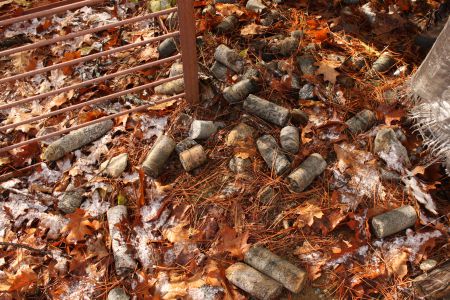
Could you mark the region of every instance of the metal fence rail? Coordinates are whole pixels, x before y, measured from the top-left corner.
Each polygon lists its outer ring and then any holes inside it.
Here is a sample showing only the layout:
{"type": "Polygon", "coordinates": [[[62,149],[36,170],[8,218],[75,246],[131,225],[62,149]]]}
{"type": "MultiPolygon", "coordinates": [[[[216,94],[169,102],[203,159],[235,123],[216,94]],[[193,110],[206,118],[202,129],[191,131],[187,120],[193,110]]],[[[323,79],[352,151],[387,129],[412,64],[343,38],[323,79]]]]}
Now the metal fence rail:
{"type": "MultiPolygon", "coordinates": [[[[0,57],[6,56],[20,52],[31,50],[94,33],[142,21],[158,18],[163,35],[100,52],[26,72],[21,73],[0,79],[0,84],[9,83],[35,75],[70,66],[131,49],[144,46],[173,37],[179,37],[181,53],[167,58],[161,59],[85,81],[40,94],[35,95],[0,105],[0,112],[38,100],[112,79],[119,76],[130,74],[182,58],[183,74],[176,76],[159,80],[91,100],[76,104],[11,124],[0,126],[0,134],[7,135],[6,131],[21,125],[28,124],[53,116],[75,110],[87,105],[98,104],[129,94],[145,90],[180,78],[184,79],[185,92],[168,98],[156,101],[150,101],[146,104],[85,123],[0,148],[0,153],[67,133],[71,131],[123,115],[144,110],[152,106],[176,99],[184,98],[190,103],[194,104],[198,102],[199,95],[197,57],[195,35],[195,21],[193,5],[193,0],[181,0],[176,7],[157,12],[130,18],[105,25],[87,29],[46,40],[39,41],[34,43],[0,51],[0,57]],[[179,31],[169,32],[159,17],[167,14],[178,12],[179,26],[179,31]]],[[[37,18],[50,16],[86,6],[102,4],[106,0],[96,0],[82,1],[64,0],[59,2],[35,8],[25,12],[20,16],[0,18],[0,27],[37,18]]]]}

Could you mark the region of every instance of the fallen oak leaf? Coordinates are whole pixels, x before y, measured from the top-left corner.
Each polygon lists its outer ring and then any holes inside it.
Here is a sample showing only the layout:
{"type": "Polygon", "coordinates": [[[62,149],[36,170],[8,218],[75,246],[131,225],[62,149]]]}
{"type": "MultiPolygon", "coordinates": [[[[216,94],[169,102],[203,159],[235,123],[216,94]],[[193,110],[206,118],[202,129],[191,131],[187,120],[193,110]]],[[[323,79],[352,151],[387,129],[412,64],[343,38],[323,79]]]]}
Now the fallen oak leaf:
{"type": "Polygon", "coordinates": [[[66,238],[66,242],[70,244],[74,244],[80,241],[85,240],[85,235],[93,235],[94,233],[93,229],[96,230],[100,228],[100,223],[96,220],[90,221],[86,212],[82,209],[78,209],[73,213],[65,215],[69,219],[69,223],[61,230],[62,233],[69,232],[66,238]]]}
{"type": "Polygon", "coordinates": [[[221,226],[219,233],[219,242],[214,248],[213,252],[218,253],[228,252],[231,256],[239,258],[243,258],[243,254],[248,250],[250,246],[247,242],[249,237],[249,231],[240,234],[234,229],[225,224],[221,226]]]}
{"type": "Polygon", "coordinates": [[[408,272],[407,263],[409,255],[406,251],[399,251],[390,257],[386,259],[387,268],[389,276],[394,274],[400,278],[401,278],[405,277],[408,272]]]}
{"type": "Polygon", "coordinates": [[[316,75],[323,75],[325,81],[329,81],[330,83],[335,84],[337,79],[337,76],[341,74],[340,73],[336,71],[334,66],[330,65],[329,63],[325,61],[321,61],[314,64],[319,67],[316,71],[316,75]]]}
{"type": "Polygon", "coordinates": [[[309,203],[308,202],[301,205],[294,209],[294,213],[298,214],[297,220],[295,221],[294,226],[301,228],[308,226],[311,227],[314,223],[314,218],[322,219],[323,215],[324,215],[320,207],[316,206],[315,204],[309,203]]]}
{"type": "Polygon", "coordinates": [[[253,23],[242,28],[240,33],[242,37],[243,36],[250,36],[262,34],[270,27],[266,26],[260,25],[253,23]]]}

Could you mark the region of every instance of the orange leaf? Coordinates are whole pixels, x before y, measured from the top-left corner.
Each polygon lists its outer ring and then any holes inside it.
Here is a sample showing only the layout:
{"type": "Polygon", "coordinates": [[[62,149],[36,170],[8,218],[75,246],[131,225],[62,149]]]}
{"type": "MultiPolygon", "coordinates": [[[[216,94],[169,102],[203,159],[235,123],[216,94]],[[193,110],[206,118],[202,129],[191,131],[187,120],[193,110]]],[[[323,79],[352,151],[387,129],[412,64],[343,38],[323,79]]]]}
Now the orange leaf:
{"type": "Polygon", "coordinates": [[[93,229],[97,230],[100,226],[99,222],[95,220],[91,222],[86,215],[84,210],[78,209],[73,213],[65,215],[69,219],[69,223],[62,229],[62,232],[69,232],[66,238],[66,242],[70,244],[74,244],[85,239],[85,235],[90,235],[94,234],[93,229]]]}
{"type": "MultiPolygon", "coordinates": [[[[61,60],[64,62],[70,61],[81,57],[81,53],[80,51],[77,51],[73,52],[68,52],[64,53],[64,58],[61,60]]],[[[72,66],[66,66],[62,68],[62,71],[64,75],[71,75],[71,74],[73,71],[72,66]]]]}
{"type": "Polygon", "coordinates": [[[26,269],[21,270],[12,278],[11,282],[10,280],[11,284],[9,287],[8,292],[18,291],[26,287],[31,287],[31,285],[37,281],[37,275],[30,267],[26,269]]]}
{"type": "Polygon", "coordinates": [[[248,250],[250,246],[247,242],[249,235],[248,231],[241,234],[238,233],[232,228],[227,225],[223,225],[220,230],[219,234],[220,240],[219,244],[216,247],[216,249],[219,253],[224,252],[228,252],[232,257],[242,258],[244,253],[248,250]]]}

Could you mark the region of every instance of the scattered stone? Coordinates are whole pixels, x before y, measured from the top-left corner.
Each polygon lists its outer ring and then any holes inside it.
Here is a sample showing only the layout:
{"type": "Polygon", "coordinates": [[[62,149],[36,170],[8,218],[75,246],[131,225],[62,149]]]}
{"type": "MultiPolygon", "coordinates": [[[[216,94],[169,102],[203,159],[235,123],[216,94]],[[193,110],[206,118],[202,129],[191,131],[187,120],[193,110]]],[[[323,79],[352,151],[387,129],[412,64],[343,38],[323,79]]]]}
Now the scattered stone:
{"type": "Polygon", "coordinates": [[[281,18],[281,15],[278,10],[274,10],[273,8],[262,20],[261,18],[261,25],[266,26],[270,26],[272,25],[281,18]]]}
{"type": "Polygon", "coordinates": [[[218,128],[217,123],[212,121],[196,120],[194,120],[191,125],[189,135],[190,138],[195,140],[198,139],[207,139],[212,135],[213,135],[217,132],[218,128]]]}
{"type": "Polygon", "coordinates": [[[83,195],[85,191],[82,189],[73,189],[75,190],[66,191],[59,200],[58,203],[58,208],[62,211],[67,214],[75,212],[80,206],[83,201],[83,195]]]}
{"type": "Polygon", "coordinates": [[[163,167],[175,148],[176,144],[174,140],[166,135],[163,135],[158,138],[144,161],[142,166],[146,174],[154,178],[158,177],[163,167]]]}
{"type": "Polygon", "coordinates": [[[116,274],[120,276],[124,276],[130,273],[136,269],[137,263],[131,255],[127,245],[126,235],[122,231],[118,225],[122,225],[127,219],[127,207],[123,205],[118,205],[111,208],[107,211],[107,217],[112,249],[114,257],[116,274]]]}
{"type": "Polygon", "coordinates": [[[390,128],[384,128],[379,130],[376,136],[374,143],[374,152],[380,156],[386,163],[387,167],[398,172],[402,172],[405,167],[409,167],[411,164],[409,159],[407,150],[401,143],[398,139],[394,131],[390,128]]]}
{"type": "Polygon", "coordinates": [[[169,57],[175,53],[177,52],[177,47],[176,43],[175,38],[171,37],[161,42],[157,49],[159,53],[159,59],[161,59],[169,57]]]}
{"type": "Polygon", "coordinates": [[[424,261],[419,266],[422,271],[427,272],[431,270],[436,267],[438,262],[436,260],[430,259],[428,259],[424,261]]]}
{"type": "Polygon", "coordinates": [[[350,119],[346,121],[348,128],[351,133],[355,134],[367,131],[368,130],[375,125],[376,121],[376,117],[374,113],[371,111],[366,109],[357,113],[355,116],[350,119]]]}
{"type": "Polygon", "coordinates": [[[245,99],[243,106],[244,110],[265,120],[279,126],[284,126],[288,120],[289,116],[289,110],[283,107],[251,94],[245,99]]]}
{"type": "Polygon", "coordinates": [[[283,288],[281,284],[267,276],[261,273],[249,266],[243,263],[235,263],[226,269],[225,273],[227,278],[230,282],[251,295],[255,298],[263,300],[268,300],[277,299],[281,293],[283,288]]]}
{"type": "Polygon", "coordinates": [[[111,177],[115,178],[120,176],[125,170],[127,166],[128,159],[128,155],[127,153],[123,153],[110,159],[106,161],[101,164],[100,169],[103,173],[111,177]]]}
{"type": "Polygon", "coordinates": [[[261,74],[260,74],[259,70],[258,70],[254,68],[248,68],[245,72],[243,76],[242,75],[242,79],[252,79],[254,80],[260,78],[261,74]]]}
{"type": "Polygon", "coordinates": [[[280,142],[282,149],[290,153],[295,154],[299,151],[300,141],[300,135],[299,130],[297,127],[291,126],[285,126],[280,132],[280,142]]]}
{"type": "Polygon", "coordinates": [[[314,75],[317,68],[314,64],[316,62],[313,56],[309,55],[305,55],[297,57],[297,63],[299,68],[303,74],[304,75],[314,75]]]}
{"type": "Polygon", "coordinates": [[[215,61],[212,66],[211,68],[211,72],[215,78],[219,80],[224,82],[227,81],[228,77],[231,77],[235,75],[235,72],[234,72],[228,68],[223,64],[217,61],[215,61]]]}
{"type": "Polygon", "coordinates": [[[240,123],[231,130],[227,137],[226,142],[227,146],[239,146],[243,144],[252,143],[253,143],[253,139],[254,129],[250,126],[244,123],[240,123]]]}
{"type": "Polygon", "coordinates": [[[177,153],[178,154],[179,154],[199,144],[194,140],[190,138],[187,138],[183,140],[176,145],[175,149],[177,153]]]}
{"type": "Polygon", "coordinates": [[[308,123],[309,119],[309,117],[306,113],[299,109],[294,109],[290,111],[290,114],[291,120],[294,124],[304,126],[308,123]]]}
{"type": "Polygon", "coordinates": [[[171,69],[170,67],[169,77],[175,77],[175,76],[183,74],[183,65],[181,63],[175,62],[177,63],[172,64],[171,69]]]}
{"type": "Polygon", "coordinates": [[[239,23],[239,21],[237,17],[233,15],[230,15],[222,20],[216,27],[217,32],[220,33],[230,33],[234,31],[237,27],[239,23]]]}
{"type": "Polygon", "coordinates": [[[390,54],[385,52],[386,53],[381,54],[379,58],[375,61],[372,67],[373,70],[377,72],[385,72],[392,68],[395,64],[396,63],[395,59],[390,56],[390,54]]]}
{"type": "Polygon", "coordinates": [[[284,84],[289,85],[290,83],[290,88],[294,90],[301,90],[300,79],[297,75],[293,74],[290,74],[292,75],[286,75],[282,76],[281,80],[284,84]]]}
{"type": "Polygon", "coordinates": [[[378,238],[383,238],[388,236],[399,232],[410,227],[414,226],[417,219],[417,215],[414,207],[408,205],[390,211],[386,213],[376,216],[372,220],[372,227],[374,232],[378,238]]]}
{"type": "Polygon", "coordinates": [[[352,56],[349,60],[350,63],[353,70],[358,71],[365,67],[366,65],[366,61],[364,57],[362,56],[352,56]]]}
{"type": "Polygon", "coordinates": [[[183,167],[187,172],[191,171],[202,165],[207,161],[207,157],[205,152],[202,146],[201,145],[197,145],[187,150],[186,150],[179,154],[179,157],[183,167]]]}
{"type": "Polygon", "coordinates": [[[253,267],[257,270],[281,283],[285,288],[294,293],[298,293],[302,290],[307,278],[307,273],[303,270],[290,263],[290,262],[276,255],[270,251],[260,246],[255,246],[246,252],[244,258],[244,262],[253,267]]]}
{"type": "Polygon", "coordinates": [[[287,177],[290,189],[295,192],[301,192],[305,190],[314,180],[317,177],[326,169],[327,163],[320,154],[314,153],[309,156],[302,164],[287,177]]]}
{"type": "Polygon", "coordinates": [[[230,160],[229,165],[230,170],[237,174],[240,174],[245,173],[251,169],[252,164],[250,159],[248,158],[243,158],[236,156],[235,156],[230,160]]]}
{"type": "Polygon", "coordinates": [[[290,167],[290,163],[285,154],[281,150],[278,145],[276,141],[272,136],[268,135],[264,135],[257,140],[257,147],[261,155],[268,166],[271,170],[273,169],[277,175],[281,175],[288,171],[290,167]]]}
{"type": "Polygon", "coordinates": [[[242,101],[251,94],[256,92],[258,91],[258,87],[256,83],[251,79],[244,79],[231,86],[224,89],[223,94],[224,98],[231,104],[238,103],[236,102],[242,101]]]}
{"type": "Polygon", "coordinates": [[[310,100],[315,99],[314,89],[314,85],[308,83],[304,85],[303,86],[299,92],[299,99],[304,100],[310,100]]]}
{"type": "Polygon", "coordinates": [[[246,9],[257,13],[261,13],[264,10],[268,8],[263,4],[261,0],[248,0],[246,5],[246,9]]]}
{"type": "Polygon", "coordinates": [[[184,86],[184,80],[183,78],[179,78],[162,84],[155,87],[154,89],[156,94],[165,95],[170,95],[168,96],[179,94],[183,92],[185,87],[184,86]]]}
{"type": "Polygon", "coordinates": [[[266,204],[270,202],[271,200],[275,198],[276,194],[276,192],[274,188],[270,186],[267,186],[260,189],[257,194],[257,198],[261,203],[266,204]]]}
{"type": "Polygon", "coordinates": [[[276,40],[269,44],[269,49],[270,53],[287,57],[287,56],[291,56],[295,51],[297,51],[299,44],[299,39],[296,38],[291,36],[292,37],[287,37],[277,40],[276,40]]]}
{"type": "Polygon", "coordinates": [[[115,288],[109,291],[108,296],[107,300],[129,300],[130,298],[122,288],[115,288]]]}
{"type": "Polygon", "coordinates": [[[47,148],[44,153],[44,160],[51,161],[55,161],[61,158],[66,154],[72,151],[80,148],[98,139],[104,135],[113,128],[114,124],[113,120],[106,120],[106,121],[94,124],[74,131],[70,133],[50,144],[47,148]]]}
{"type": "Polygon", "coordinates": [[[244,61],[242,57],[237,53],[233,50],[229,48],[226,45],[222,44],[221,45],[217,47],[214,56],[216,60],[224,65],[236,73],[240,73],[243,71],[244,67],[244,61]]]}

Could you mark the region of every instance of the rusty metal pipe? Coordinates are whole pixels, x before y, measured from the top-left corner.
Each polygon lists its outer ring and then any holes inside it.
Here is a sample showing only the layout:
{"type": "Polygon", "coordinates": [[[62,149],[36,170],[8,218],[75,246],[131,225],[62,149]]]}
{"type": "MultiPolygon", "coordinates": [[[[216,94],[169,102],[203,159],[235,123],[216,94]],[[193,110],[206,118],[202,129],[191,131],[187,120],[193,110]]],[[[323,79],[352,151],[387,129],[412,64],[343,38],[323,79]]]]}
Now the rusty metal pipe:
{"type": "Polygon", "coordinates": [[[40,141],[49,138],[63,134],[75,130],[94,124],[98,123],[121,116],[127,114],[143,110],[156,105],[167,102],[184,97],[187,94],[183,93],[158,101],[156,101],[131,109],[111,115],[107,116],[85,123],[69,128],[65,129],[49,134],[18,143],[13,145],[8,146],[0,149],[0,153],[6,152],[19,147],[40,141]]]}
{"type": "Polygon", "coordinates": [[[163,59],[144,64],[136,67],[131,68],[111,74],[105,75],[101,77],[85,81],[80,83],[65,87],[52,91],[46,93],[33,96],[10,103],[5,104],[0,106],[0,110],[7,109],[39,99],[55,95],[61,93],[93,84],[99,82],[105,81],[112,78],[125,75],[136,72],[155,66],[176,60],[177,59],[181,58],[181,53],[173,56],[163,59]]]}
{"type": "Polygon", "coordinates": [[[119,47],[109,50],[79,58],[66,62],[53,65],[39,69],[11,76],[6,78],[0,79],[0,84],[13,81],[45,72],[73,65],[91,60],[112,54],[130,49],[137,47],[143,46],[152,42],[163,40],[172,37],[179,36],[181,32],[177,31],[171,33],[139,42],[119,47]]]}

